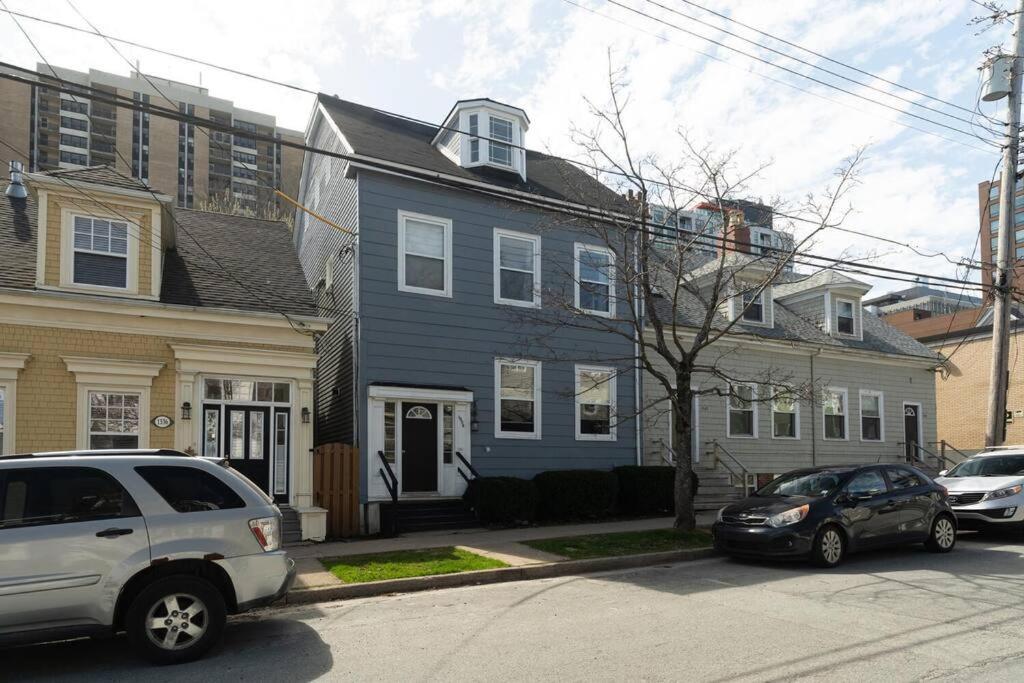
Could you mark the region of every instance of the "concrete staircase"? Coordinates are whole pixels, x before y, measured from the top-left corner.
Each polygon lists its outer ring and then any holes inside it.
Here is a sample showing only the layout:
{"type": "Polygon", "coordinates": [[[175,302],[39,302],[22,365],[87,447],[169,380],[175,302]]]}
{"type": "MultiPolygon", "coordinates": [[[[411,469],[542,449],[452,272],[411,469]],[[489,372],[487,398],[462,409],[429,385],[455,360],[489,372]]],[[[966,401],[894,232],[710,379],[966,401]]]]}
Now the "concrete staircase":
{"type": "MultiPolygon", "coordinates": [[[[480,523],[461,499],[439,499],[441,500],[399,501],[396,512],[399,533],[480,527],[480,523]]],[[[382,528],[386,529],[390,528],[391,505],[385,503],[382,507],[382,528]]]]}
{"type": "Polygon", "coordinates": [[[301,539],[301,527],[298,514],[294,509],[287,505],[278,505],[283,517],[282,536],[282,544],[300,543],[301,539]]]}

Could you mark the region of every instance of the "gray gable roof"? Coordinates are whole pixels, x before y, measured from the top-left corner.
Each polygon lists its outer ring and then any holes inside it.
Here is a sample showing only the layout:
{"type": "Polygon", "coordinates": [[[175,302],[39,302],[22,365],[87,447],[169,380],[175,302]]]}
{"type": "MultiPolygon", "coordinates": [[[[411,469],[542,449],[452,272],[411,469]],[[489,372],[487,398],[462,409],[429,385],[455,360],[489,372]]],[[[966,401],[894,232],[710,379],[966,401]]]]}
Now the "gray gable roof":
{"type": "Polygon", "coordinates": [[[318,99],[343,134],[355,153],[425,170],[436,172],[554,199],[604,208],[623,207],[623,200],[616,193],[577,167],[563,160],[532,150],[526,152],[526,182],[516,173],[484,166],[466,169],[456,164],[430,143],[440,128],[408,120],[362,105],[321,94],[318,99]]]}
{"type": "MultiPolygon", "coordinates": [[[[317,315],[317,311],[293,246],[290,232],[284,223],[216,213],[175,209],[174,216],[180,226],[177,230],[176,249],[166,250],[160,301],[168,304],[231,309],[270,313],[284,312],[294,315],[317,315]]],[[[0,287],[24,290],[35,290],[37,238],[37,203],[32,192],[22,201],[0,196],[0,287]]]]}
{"type": "Polygon", "coordinates": [[[56,169],[42,172],[39,174],[65,180],[98,184],[125,189],[150,192],[151,188],[141,180],[123,175],[109,166],[102,165],[89,167],[70,169],[56,169]]]}
{"type": "MultiPolygon", "coordinates": [[[[780,341],[799,342],[822,347],[839,348],[931,359],[938,362],[940,358],[935,352],[867,311],[862,312],[863,340],[833,337],[828,334],[775,299],[773,304],[774,326],[770,328],[756,325],[745,324],[742,320],[732,327],[729,335],[780,341]]],[[[680,291],[678,308],[679,312],[678,322],[691,327],[699,325],[704,318],[705,306],[696,296],[680,291]]],[[[670,321],[672,314],[671,303],[666,299],[660,299],[656,311],[663,321],[670,321]]],[[[714,327],[723,330],[729,322],[721,313],[716,313],[714,327]]]]}

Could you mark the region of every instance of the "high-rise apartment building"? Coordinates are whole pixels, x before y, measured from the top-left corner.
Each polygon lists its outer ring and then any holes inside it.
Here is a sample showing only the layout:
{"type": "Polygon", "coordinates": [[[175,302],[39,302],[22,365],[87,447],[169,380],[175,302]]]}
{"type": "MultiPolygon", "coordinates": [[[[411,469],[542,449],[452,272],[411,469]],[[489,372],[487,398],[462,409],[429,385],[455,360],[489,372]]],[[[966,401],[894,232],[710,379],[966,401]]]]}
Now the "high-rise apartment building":
{"type": "MultiPolygon", "coordinates": [[[[982,281],[985,286],[991,285],[998,246],[1000,211],[1000,181],[997,177],[994,181],[982,181],[978,188],[980,227],[980,259],[982,263],[982,281]]],[[[1018,180],[1015,184],[1013,234],[1011,241],[1012,249],[1009,260],[1015,264],[1014,281],[1019,283],[1024,275],[1024,180],[1018,180]]]]}
{"type": "Polygon", "coordinates": [[[253,134],[225,133],[89,99],[85,94],[70,94],[53,89],[50,69],[37,64],[38,86],[0,79],[0,139],[26,153],[22,160],[31,171],[106,165],[144,181],[159,191],[176,197],[179,207],[198,207],[207,199],[235,200],[247,210],[276,205],[275,187],[292,196],[297,194],[303,151],[256,138],[261,136],[303,143],[304,134],[277,127],[274,116],[235,107],[231,101],[211,96],[206,88],[132,72],[129,77],[93,70],[87,73],[56,67],[57,77],[89,88],[222,123],[253,134]]]}

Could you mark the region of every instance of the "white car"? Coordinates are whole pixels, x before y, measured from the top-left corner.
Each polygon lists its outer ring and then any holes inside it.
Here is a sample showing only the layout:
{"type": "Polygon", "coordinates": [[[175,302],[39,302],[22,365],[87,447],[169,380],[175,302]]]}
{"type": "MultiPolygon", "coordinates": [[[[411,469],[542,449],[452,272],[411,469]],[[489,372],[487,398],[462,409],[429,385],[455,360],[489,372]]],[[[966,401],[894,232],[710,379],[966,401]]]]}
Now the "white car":
{"type": "Polygon", "coordinates": [[[1024,445],[986,450],[973,456],[947,471],[943,471],[935,481],[948,490],[948,501],[956,514],[959,529],[1006,528],[1024,528],[1024,445]]]}

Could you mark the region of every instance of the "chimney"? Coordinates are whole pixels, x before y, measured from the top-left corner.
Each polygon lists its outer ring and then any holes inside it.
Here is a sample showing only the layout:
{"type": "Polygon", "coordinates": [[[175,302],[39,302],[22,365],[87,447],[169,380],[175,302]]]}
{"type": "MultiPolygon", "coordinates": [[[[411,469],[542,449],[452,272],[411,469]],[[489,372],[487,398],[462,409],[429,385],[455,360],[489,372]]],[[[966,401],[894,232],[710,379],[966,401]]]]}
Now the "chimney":
{"type": "Polygon", "coordinates": [[[23,183],[23,166],[22,162],[12,160],[10,163],[10,183],[5,192],[6,196],[15,199],[25,199],[28,195],[27,189],[23,183]]]}
{"type": "Polygon", "coordinates": [[[723,231],[724,239],[724,246],[727,251],[734,251],[746,253],[751,253],[750,234],[750,229],[745,225],[744,216],[742,210],[736,209],[726,209],[727,215],[725,230],[723,231]]]}

